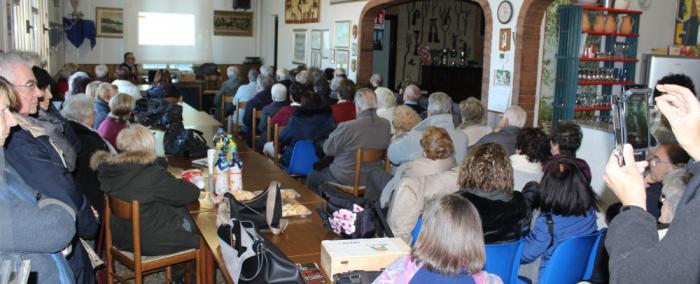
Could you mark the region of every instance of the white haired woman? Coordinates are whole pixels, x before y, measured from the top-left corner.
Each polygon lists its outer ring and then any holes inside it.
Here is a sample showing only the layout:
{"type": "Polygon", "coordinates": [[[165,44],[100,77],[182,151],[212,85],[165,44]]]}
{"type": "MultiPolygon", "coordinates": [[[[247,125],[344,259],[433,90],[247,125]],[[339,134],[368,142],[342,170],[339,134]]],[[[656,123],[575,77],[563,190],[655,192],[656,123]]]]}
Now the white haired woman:
{"type": "MultiPolygon", "coordinates": [[[[386,119],[390,122],[392,122],[397,103],[396,102],[396,97],[393,92],[389,89],[384,87],[379,87],[375,89],[375,93],[377,97],[378,108],[377,109],[377,115],[382,118],[386,119]]],[[[391,133],[394,134],[394,129],[393,124],[391,128],[391,133]]]]}

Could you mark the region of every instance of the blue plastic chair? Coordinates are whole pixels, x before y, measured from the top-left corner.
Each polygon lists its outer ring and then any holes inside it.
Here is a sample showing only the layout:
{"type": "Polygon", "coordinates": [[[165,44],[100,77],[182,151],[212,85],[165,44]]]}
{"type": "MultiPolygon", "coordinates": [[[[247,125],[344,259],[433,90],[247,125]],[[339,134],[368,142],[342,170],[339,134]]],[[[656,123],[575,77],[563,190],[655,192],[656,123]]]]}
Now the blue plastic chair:
{"type": "Polygon", "coordinates": [[[519,240],[511,243],[495,244],[489,244],[485,245],[486,261],[484,269],[486,271],[498,275],[505,284],[513,283],[511,284],[517,283],[519,269],[520,267],[520,260],[524,244],[523,238],[519,240]]]}
{"type": "MultiPolygon", "coordinates": [[[[600,241],[600,237],[605,230],[604,229],[590,235],[571,238],[560,243],[555,249],[546,266],[540,273],[538,283],[542,284],[557,283],[567,284],[570,283],[576,283],[584,279],[584,275],[589,270],[591,255],[596,253],[592,250],[596,243],[600,241]]],[[[521,277],[521,281],[529,282],[529,279],[521,277]]],[[[592,266],[590,269],[592,271],[592,266]]]]}
{"type": "Polygon", "coordinates": [[[415,243],[419,235],[422,225],[423,221],[422,216],[421,214],[418,219],[416,224],[411,234],[411,242],[410,244],[412,247],[415,243]]]}
{"type": "Polygon", "coordinates": [[[294,146],[289,164],[287,170],[287,174],[295,176],[307,176],[311,171],[314,163],[319,160],[316,154],[313,142],[309,140],[298,140],[294,146]]]}
{"type": "Polygon", "coordinates": [[[599,234],[593,246],[589,257],[588,262],[586,269],[584,273],[583,280],[587,280],[591,278],[593,271],[595,267],[595,261],[597,257],[598,253],[599,247],[603,238],[603,236],[605,236],[607,232],[607,228],[603,228],[597,233],[599,234]]]}

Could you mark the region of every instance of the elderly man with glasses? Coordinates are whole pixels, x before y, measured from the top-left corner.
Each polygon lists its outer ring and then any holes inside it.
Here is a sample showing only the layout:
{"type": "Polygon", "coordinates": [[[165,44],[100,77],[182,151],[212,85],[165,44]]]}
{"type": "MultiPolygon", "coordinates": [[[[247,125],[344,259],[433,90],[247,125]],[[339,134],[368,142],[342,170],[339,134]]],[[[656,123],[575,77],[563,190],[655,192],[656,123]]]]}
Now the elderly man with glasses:
{"type": "MultiPolygon", "coordinates": [[[[670,191],[674,191],[672,184],[676,184],[678,179],[685,171],[684,167],[690,159],[688,154],[679,144],[661,144],[653,151],[652,156],[648,159],[649,165],[649,169],[648,173],[645,177],[645,181],[648,185],[646,190],[647,194],[647,211],[658,219],[661,217],[662,213],[661,209],[663,192],[670,191]]],[[[668,215],[664,219],[670,222],[668,215]]],[[[684,189],[684,185],[679,188],[684,189]]]]}

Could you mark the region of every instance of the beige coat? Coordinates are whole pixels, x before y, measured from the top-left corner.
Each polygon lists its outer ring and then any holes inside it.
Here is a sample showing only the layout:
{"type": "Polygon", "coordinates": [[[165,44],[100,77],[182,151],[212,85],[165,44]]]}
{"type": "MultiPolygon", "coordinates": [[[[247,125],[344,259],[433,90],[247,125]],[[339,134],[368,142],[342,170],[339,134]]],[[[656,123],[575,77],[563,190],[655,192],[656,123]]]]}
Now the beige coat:
{"type": "Polygon", "coordinates": [[[388,224],[395,236],[400,238],[408,243],[410,239],[412,231],[419,217],[422,213],[426,201],[448,194],[453,193],[459,190],[458,180],[459,170],[453,157],[442,160],[430,160],[424,158],[412,161],[409,164],[402,172],[397,186],[394,191],[389,208],[387,219],[388,224]]]}

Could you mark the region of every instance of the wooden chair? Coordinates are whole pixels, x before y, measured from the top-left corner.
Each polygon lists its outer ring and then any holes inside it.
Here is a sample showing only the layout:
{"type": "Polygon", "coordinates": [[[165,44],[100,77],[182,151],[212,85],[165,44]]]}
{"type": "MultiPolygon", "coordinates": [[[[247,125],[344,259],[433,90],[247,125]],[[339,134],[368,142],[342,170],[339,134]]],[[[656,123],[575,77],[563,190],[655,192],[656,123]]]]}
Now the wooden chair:
{"type": "Polygon", "coordinates": [[[262,115],[262,110],[258,110],[254,108],[252,111],[252,121],[251,142],[251,148],[255,149],[256,146],[257,132],[258,121],[261,119],[262,115]]]}
{"type": "MultiPolygon", "coordinates": [[[[226,105],[232,104],[234,96],[222,96],[221,105],[220,103],[221,114],[220,121],[224,124],[228,126],[227,119],[224,112],[226,105]]],[[[236,114],[235,111],[234,114],[236,114]]]]}
{"type": "Polygon", "coordinates": [[[357,197],[358,197],[364,193],[365,187],[364,185],[360,185],[361,171],[361,167],[362,163],[384,160],[385,164],[385,169],[388,173],[390,170],[390,164],[387,156],[386,149],[366,149],[358,148],[356,151],[356,161],[355,168],[354,185],[345,185],[333,182],[327,182],[327,183],[352,194],[357,197]]]}
{"type": "Polygon", "coordinates": [[[274,128],[274,136],[273,145],[274,149],[273,154],[273,160],[275,164],[279,166],[280,146],[281,146],[280,141],[280,134],[284,128],[285,127],[275,123],[274,128]]]}
{"type": "Polygon", "coordinates": [[[234,133],[238,133],[240,130],[241,125],[238,123],[240,122],[239,115],[241,110],[245,110],[245,109],[247,105],[247,101],[238,101],[236,105],[236,108],[233,115],[234,119],[233,126],[234,124],[234,133]]]}
{"type": "MultiPolygon", "coordinates": [[[[139,202],[135,200],[128,202],[113,197],[105,196],[105,226],[106,232],[105,241],[107,273],[108,283],[114,283],[115,278],[120,282],[124,282],[129,279],[134,279],[135,284],[141,284],[143,281],[143,273],[149,274],[156,272],[164,268],[166,273],[165,280],[168,284],[171,279],[171,266],[180,263],[195,260],[197,280],[198,284],[201,267],[202,269],[200,251],[197,249],[190,249],[166,255],[154,256],[142,256],[141,247],[140,221],[139,210],[139,202]],[[132,221],[132,231],[133,253],[120,250],[113,246],[112,239],[112,234],[110,226],[112,214],[119,218],[132,221]],[[134,277],[123,278],[115,273],[114,268],[114,259],[116,259],[128,268],[134,271],[134,277]]],[[[185,279],[189,279],[186,272],[185,279]]]]}

